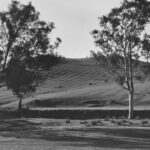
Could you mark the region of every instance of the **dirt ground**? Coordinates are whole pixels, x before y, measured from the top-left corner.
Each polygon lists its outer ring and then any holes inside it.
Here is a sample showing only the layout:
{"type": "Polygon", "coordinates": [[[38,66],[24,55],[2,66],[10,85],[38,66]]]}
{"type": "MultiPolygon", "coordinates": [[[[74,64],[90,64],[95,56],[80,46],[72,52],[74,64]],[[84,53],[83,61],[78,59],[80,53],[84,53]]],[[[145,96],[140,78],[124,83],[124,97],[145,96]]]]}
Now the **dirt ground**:
{"type": "Polygon", "coordinates": [[[114,120],[116,119],[110,120],[76,120],[62,119],[64,120],[58,119],[45,119],[41,118],[41,119],[30,118],[30,119],[23,118],[21,119],[10,119],[0,120],[0,150],[101,150],[106,149],[110,150],[115,149],[113,150],[122,149],[150,149],[150,133],[149,120],[139,120],[129,121],[133,124],[127,126],[128,122],[124,120],[114,120]],[[123,123],[118,126],[117,122],[121,122],[123,123]],[[138,126],[134,126],[135,123],[138,126]]]}

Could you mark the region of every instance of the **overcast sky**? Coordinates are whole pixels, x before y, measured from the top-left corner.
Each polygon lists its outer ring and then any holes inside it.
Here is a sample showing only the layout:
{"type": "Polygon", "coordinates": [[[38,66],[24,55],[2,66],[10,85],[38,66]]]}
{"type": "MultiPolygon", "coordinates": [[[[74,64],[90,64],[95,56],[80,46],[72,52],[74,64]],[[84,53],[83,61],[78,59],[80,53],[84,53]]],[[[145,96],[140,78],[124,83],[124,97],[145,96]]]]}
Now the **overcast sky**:
{"type": "MultiPolygon", "coordinates": [[[[98,17],[108,13],[113,7],[119,6],[122,1],[123,0],[20,0],[22,3],[26,3],[30,1],[32,1],[32,3],[40,13],[40,18],[50,22],[54,22],[56,27],[56,28],[52,35],[52,40],[56,37],[60,37],[62,39],[62,43],[58,49],[57,52],[62,55],[68,58],[83,58],[87,56],[90,56],[90,50],[96,50],[95,45],[94,45],[92,36],[90,34],[91,31],[96,28],[97,30],[99,22],[98,21],[98,17]]],[[[3,10],[7,8],[7,5],[12,1],[10,0],[0,0],[0,10],[3,10]]]]}

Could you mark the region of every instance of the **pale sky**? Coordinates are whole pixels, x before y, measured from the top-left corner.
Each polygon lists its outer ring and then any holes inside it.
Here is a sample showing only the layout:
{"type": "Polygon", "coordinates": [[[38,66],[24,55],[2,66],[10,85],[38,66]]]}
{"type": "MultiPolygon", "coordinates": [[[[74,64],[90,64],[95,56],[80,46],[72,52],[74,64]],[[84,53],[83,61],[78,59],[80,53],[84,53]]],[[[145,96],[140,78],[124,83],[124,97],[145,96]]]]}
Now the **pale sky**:
{"type": "MultiPolygon", "coordinates": [[[[90,33],[93,29],[97,29],[99,28],[99,24],[98,17],[108,13],[114,7],[116,7],[120,5],[120,3],[124,0],[19,0],[23,3],[26,3],[30,1],[40,13],[40,18],[43,20],[50,22],[54,22],[56,27],[56,28],[51,35],[52,39],[56,38],[54,37],[59,37],[63,40],[60,46],[57,51],[59,55],[60,54],[68,58],[85,58],[86,56],[90,56],[90,50],[96,50],[96,48],[93,41],[94,41],[90,33]]],[[[10,0],[0,0],[0,11],[6,9],[8,4],[12,1],[10,0]]]]}

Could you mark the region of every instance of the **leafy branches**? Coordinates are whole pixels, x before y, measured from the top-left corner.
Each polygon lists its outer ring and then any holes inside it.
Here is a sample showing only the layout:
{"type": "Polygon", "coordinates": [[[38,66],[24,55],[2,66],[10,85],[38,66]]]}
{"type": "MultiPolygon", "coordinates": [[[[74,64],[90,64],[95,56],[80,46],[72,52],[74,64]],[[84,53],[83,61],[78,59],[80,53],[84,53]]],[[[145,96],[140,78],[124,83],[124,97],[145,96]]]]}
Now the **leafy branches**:
{"type": "MultiPolygon", "coordinates": [[[[143,36],[143,31],[145,30],[145,26],[149,23],[150,13],[150,3],[146,0],[133,0],[131,1],[125,0],[119,8],[115,8],[107,15],[103,16],[99,18],[101,30],[94,30],[90,33],[92,34],[95,41],[96,46],[100,47],[100,51],[98,53],[92,52],[93,56],[98,60],[101,66],[106,70],[113,75],[116,80],[116,82],[129,92],[129,100],[133,108],[134,83],[134,76],[135,70],[138,64],[139,64],[138,60],[140,57],[142,50],[142,48],[146,49],[150,48],[146,37],[143,36]]],[[[130,118],[132,114],[130,112],[129,118],[130,118]]],[[[132,109],[130,106],[130,111],[132,111],[132,109]]]]}
{"type": "Polygon", "coordinates": [[[32,6],[31,2],[26,5],[20,3],[20,2],[16,1],[12,1],[12,2],[9,6],[9,7],[8,11],[2,12],[0,12],[0,35],[1,33],[0,40],[0,49],[3,53],[3,60],[1,63],[2,76],[4,75],[6,66],[9,61],[11,57],[16,57],[20,59],[24,57],[34,57],[41,53],[48,53],[52,50],[53,50],[57,47],[58,47],[61,42],[62,41],[58,38],[54,45],[50,44],[49,34],[51,33],[54,28],[55,28],[54,23],[48,23],[39,19],[39,12],[32,6]]]}
{"type": "Polygon", "coordinates": [[[19,2],[15,0],[12,0],[9,6],[7,11],[0,12],[0,72],[0,76],[6,84],[7,87],[12,90],[15,95],[20,99],[19,108],[21,108],[21,102],[24,95],[35,92],[37,85],[41,78],[39,74],[39,69],[42,68],[44,69],[45,62],[41,65],[39,58],[45,59],[45,58],[49,59],[49,63],[46,67],[49,66],[55,65],[58,61],[57,57],[53,52],[59,45],[61,43],[61,39],[57,38],[54,44],[51,43],[49,33],[50,35],[55,27],[54,22],[48,23],[44,21],[39,19],[39,13],[32,4],[31,1],[26,5],[19,2]],[[52,61],[55,57],[55,63],[52,61]]]}

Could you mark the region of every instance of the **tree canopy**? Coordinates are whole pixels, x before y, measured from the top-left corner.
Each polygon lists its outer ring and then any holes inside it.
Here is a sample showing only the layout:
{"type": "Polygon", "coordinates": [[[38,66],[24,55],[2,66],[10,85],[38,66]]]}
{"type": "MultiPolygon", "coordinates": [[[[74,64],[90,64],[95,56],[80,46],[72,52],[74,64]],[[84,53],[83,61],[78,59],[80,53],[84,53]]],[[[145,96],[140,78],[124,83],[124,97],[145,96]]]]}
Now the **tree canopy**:
{"type": "Polygon", "coordinates": [[[145,46],[144,37],[143,32],[145,31],[145,27],[148,23],[149,25],[150,17],[150,2],[146,0],[124,0],[120,7],[112,9],[110,13],[99,18],[100,24],[100,30],[93,30],[92,32],[93,38],[94,36],[96,46],[100,47],[100,51],[98,53],[92,52],[94,56],[106,70],[114,76],[116,80],[124,89],[128,91],[129,95],[129,118],[131,118],[132,117],[134,89],[134,79],[136,66],[138,65],[138,61],[141,55],[142,48],[145,46]]]}
{"type": "Polygon", "coordinates": [[[53,43],[51,42],[50,35],[55,27],[53,22],[49,23],[44,21],[39,18],[40,13],[34,7],[31,2],[25,5],[16,0],[12,0],[9,6],[7,11],[0,12],[0,70],[1,74],[0,75],[2,79],[6,84],[7,87],[12,90],[15,95],[20,99],[20,108],[21,106],[21,101],[24,95],[31,93],[35,91],[39,80],[41,79],[39,75],[39,68],[43,68],[50,67],[56,64],[59,59],[57,55],[53,52],[55,48],[57,48],[61,42],[61,38],[56,38],[56,41],[53,43]],[[43,59],[47,60],[42,62],[43,59]],[[55,57],[55,62],[53,61],[55,57]]]}
{"type": "Polygon", "coordinates": [[[58,46],[61,41],[60,38],[57,38],[55,44],[51,44],[49,35],[55,27],[53,22],[49,23],[48,23],[42,20],[40,20],[39,15],[40,14],[34,7],[31,2],[26,5],[14,0],[13,0],[9,6],[8,11],[2,12],[0,12],[0,54],[2,59],[1,60],[1,67],[2,75],[4,74],[7,64],[11,58],[24,59],[31,57],[34,57],[40,54],[44,54],[49,53],[58,46]]]}

